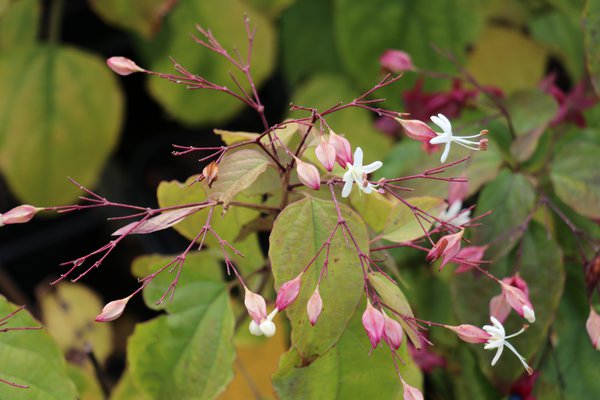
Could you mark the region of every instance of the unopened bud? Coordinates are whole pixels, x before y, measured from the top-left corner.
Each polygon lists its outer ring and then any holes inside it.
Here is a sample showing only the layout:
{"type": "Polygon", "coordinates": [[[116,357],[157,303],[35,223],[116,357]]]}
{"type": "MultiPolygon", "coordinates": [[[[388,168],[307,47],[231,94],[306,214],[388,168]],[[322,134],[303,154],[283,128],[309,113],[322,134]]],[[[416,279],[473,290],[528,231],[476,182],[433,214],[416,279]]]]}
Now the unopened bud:
{"type": "Polygon", "coordinates": [[[347,164],[353,164],[353,156],[350,143],[347,139],[338,135],[330,129],[329,143],[335,148],[336,156],[336,160],[342,168],[346,168],[347,164]]]}
{"type": "Polygon", "coordinates": [[[426,257],[428,261],[432,261],[437,259],[443,257],[442,263],[439,269],[441,270],[444,266],[452,260],[460,251],[461,241],[464,230],[461,230],[455,234],[451,234],[444,236],[438,240],[431,250],[428,253],[426,257]]]}
{"type": "Polygon", "coordinates": [[[322,299],[320,295],[318,285],[315,290],[309,299],[307,303],[307,313],[311,324],[313,327],[316,323],[321,313],[323,304],[322,299]]]}
{"type": "Polygon", "coordinates": [[[504,279],[501,281],[502,293],[509,305],[521,316],[531,323],[535,323],[535,315],[533,306],[529,299],[529,291],[526,283],[518,274],[513,277],[504,279]]]}
{"type": "Polygon", "coordinates": [[[249,330],[251,334],[255,336],[259,336],[263,335],[263,331],[261,330],[259,325],[252,319],[251,320],[249,326],[249,330]]]}
{"type": "Polygon", "coordinates": [[[276,309],[282,311],[295,301],[299,293],[301,284],[301,280],[303,273],[300,273],[297,277],[289,281],[282,284],[279,290],[276,301],[276,309]]]}
{"type": "Polygon", "coordinates": [[[265,319],[264,321],[260,323],[259,327],[263,334],[267,337],[271,337],[275,335],[276,331],[276,325],[269,319],[265,319]]]}
{"type": "Polygon", "coordinates": [[[373,348],[376,348],[382,337],[384,332],[384,325],[385,325],[383,316],[381,312],[372,306],[369,300],[367,300],[367,306],[362,316],[362,322],[363,326],[366,331],[370,341],[373,348]]]}
{"type": "Polygon", "coordinates": [[[423,400],[423,394],[416,388],[409,385],[404,381],[402,381],[403,385],[403,400],[423,400]]]}
{"type": "Polygon", "coordinates": [[[383,313],[384,321],[384,328],[383,337],[385,341],[392,350],[398,350],[402,343],[403,337],[403,331],[400,323],[383,313]]]}
{"type": "Polygon", "coordinates": [[[487,332],[480,328],[475,326],[466,324],[463,324],[458,326],[451,326],[445,325],[444,327],[451,330],[455,332],[458,337],[465,342],[470,343],[486,343],[491,336],[487,332]]]}
{"type": "Polygon", "coordinates": [[[247,288],[245,288],[245,296],[244,303],[247,310],[249,314],[256,324],[260,324],[262,321],[266,319],[266,303],[263,297],[251,291],[247,288]]]}
{"type": "Polygon", "coordinates": [[[600,350],[600,315],[594,310],[592,306],[590,306],[590,313],[588,318],[586,322],[586,329],[591,341],[593,346],[595,350],[600,350]]]}
{"type": "Polygon", "coordinates": [[[409,54],[403,51],[393,49],[389,49],[384,52],[381,56],[379,60],[381,66],[386,70],[393,73],[400,73],[405,71],[414,70],[415,68],[412,62],[412,60],[409,54]]]}
{"type": "Polygon", "coordinates": [[[95,319],[96,322],[109,322],[114,320],[121,316],[131,296],[125,298],[109,302],[109,303],[105,305],[101,312],[95,319]]]}
{"type": "Polygon", "coordinates": [[[17,224],[29,222],[37,213],[44,208],[39,208],[29,205],[21,205],[14,208],[3,214],[0,214],[0,226],[11,224],[17,224]]]}
{"type": "Polygon", "coordinates": [[[295,157],[296,165],[296,171],[301,182],[306,186],[317,191],[320,187],[320,176],[318,171],[316,167],[309,163],[303,161],[295,157]]]}
{"type": "Polygon", "coordinates": [[[219,169],[218,165],[216,161],[213,161],[204,168],[202,173],[205,178],[207,182],[208,187],[211,188],[212,184],[218,179],[218,175],[219,169]]]}
{"type": "Polygon", "coordinates": [[[502,323],[505,321],[509,314],[511,309],[503,294],[495,296],[490,300],[489,309],[490,316],[492,316],[502,323]]]}
{"type": "Polygon", "coordinates": [[[115,72],[120,75],[125,76],[138,72],[145,72],[145,70],[138,66],[136,63],[129,59],[124,57],[120,57],[111,57],[106,60],[107,65],[115,72]]]}
{"type": "Polygon", "coordinates": [[[404,132],[409,138],[428,144],[430,143],[430,140],[438,136],[427,124],[419,120],[406,120],[398,118],[395,118],[396,120],[401,126],[404,132]]]}
{"type": "Polygon", "coordinates": [[[322,140],[320,144],[315,148],[315,153],[317,158],[321,163],[326,170],[330,172],[332,171],[335,165],[336,157],[336,151],[333,145],[322,140]]]}

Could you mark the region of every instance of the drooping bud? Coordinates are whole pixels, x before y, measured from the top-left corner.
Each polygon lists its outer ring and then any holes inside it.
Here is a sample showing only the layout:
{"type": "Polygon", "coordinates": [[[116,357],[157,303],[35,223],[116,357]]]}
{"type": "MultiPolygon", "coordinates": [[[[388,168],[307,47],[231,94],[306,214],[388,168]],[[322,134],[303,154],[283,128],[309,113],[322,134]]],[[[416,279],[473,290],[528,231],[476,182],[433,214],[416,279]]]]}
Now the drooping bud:
{"type": "Polygon", "coordinates": [[[409,54],[403,51],[393,49],[389,49],[384,52],[380,57],[379,61],[381,66],[387,71],[394,73],[400,73],[405,71],[414,70],[415,68],[412,62],[412,60],[409,54]]]}
{"type": "Polygon", "coordinates": [[[459,338],[465,342],[470,343],[486,343],[491,336],[487,332],[480,328],[475,326],[466,324],[463,324],[458,326],[453,326],[445,325],[444,327],[451,330],[456,333],[459,338]]]}
{"type": "Polygon", "coordinates": [[[260,324],[267,317],[266,310],[266,303],[263,297],[258,294],[251,291],[246,287],[245,290],[245,296],[244,303],[247,310],[249,314],[256,324],[260,324]]]}
{"type": "Polygon", "coordinates": [[[110,302],[104,306],[101,312],[95,319],[96,322],[109,322],[114,320],[121,316],[131,296],[110,302]]]}
{"type": "Polygon", "coordinates": [[[307,312],[311,325],[314,326],[318,319],[322,310],[322,299],[320,295],[318,285],[315,290],[309,299],[307,303],[307,312]]]}
{"type": "Polygon", "coordinates": [[[289,281],[282,284],[279,290],[276,301],[276,309],[282,311],[295,301],[299,293],[301,284],[301,280],[303,273],[301,272],[297,277],[289,281]]]}
{"type": "Polygon", "coordinates": [[[462,201],[468,196],[469,186],[468,181],[450,181],[448,188],[448,203],[451,204],[455,203],[457,201],[462,201]]]}
{"type": "Polygon", "coordinates": [[[211,163],[204,167],[203,171],[202,173],[205,178],[207,182],[208,187],[211,188],[212,184],[218,179],[218,175],[219,169],[218,165],[216,161],[212,161],[211,163]]]}
{"type": "Polygon", "coordinates": [[[321,163],[327,171],[331,172],[334,167],[336,159],[336,151],[333,145],[322,140],[320,144],[315,148],[315,153],[317,158],[321,163]]]}
{"type": "Polygon", "coordinates": [[[145,72],[145,70],[140,67],[134,62],[128,58],[116,56],[117,57],[111,57],[106,60],[106,62],[110,69],[120,75],[125,76],[138,72],[145,72]]]}
{"type": "Polygon", "coordinates": [[[402,343],[403,337],[403,331],[401,326],[399,322],[391,318],[384,313],[383,312],[384,322],[384,328],[383,337],[385,341],[392,350],[398,350],[402,343]]]}
{"type": "Polygon", "coordinates": [[[438,136],[427,124],[419,120],[406,120],[398,118],[395,118],[396,120],[401,126],[406,135],[410,138],[421,142],[429,144],[430,140],[438,136]]]}
{"type": "Polygon", "coordinates": [[[471,246],[463,248],[459,251],[455,257],[462,260],[454,272],[458,274],[469,271],[475,268],[473,264],[476,264],[482,260],[486,251],[488,247],[487,245],[483,246],[471,246]]]}
{"type": "Polygon", "coordinates": [[[346,139],[338,135],[330,129],[329,143],[335,148],[336,156],[336,160],[342,168],[346,168],[347,164],[354,164],[353,157],[350,142],[346,139]]]}
{"type": "Polygon", "coordinates": [[[590,306],[590,313],[588,318],[586,322],[586,329],[591,341],[593,346],[595,350],[600,350],[600,315],[596,312],[592,306],[590,306]]]}
{"type": "Polygon", "coordinates": [[[381,312],[372,306],[369,300],[367,300],[367,306],[362,316],[362,322],[363,326],[366,331],[370,341],[373,348],[376,348],[382,337],[384,332],[384,325],[385,325],[383,316],[381,312]]]}
{"type": "Polygon", "coordinates": [[[504,322],[510,313],[511,307],[506,300],[503,294],[495,296],[490,300],[489,309],[490,316],[494,316],[496,319],[502,323],[504,322]]]}
{"type": "Polygon", "coordinates": [[[403,380],[402,382],[403,386],[403,399],[406,400],[423,400],[423,394],[416,388],[409,385],[403,380]]]}
{"type": "Polygon", "coordinates": [[[309,163],[303,161],[295,157],[296,165],[296,171],[301,182],[306,186],[317,191],[320,187],[320,176],[318,171],[316,167],[309,163]]]}
{"type": "Polygon", "coordinates": [[[535,323],[535,315],[533,306],[529,299],[529,291],[526,282],[517,274],[512,277],[503,279],[501,282],[502,293],[509,305],[521,316],[531,323],[535,323]]]}
{"type": "Polygon", "coordinates": [[[43,208],[39,208],[29,205],[21,205],[14,208],[3,214],[0,214],[0,226],[11,224],[17,224],[29,222],[39,211],[43,210],[43,208]]]}
{"type": "Polygon", "coordinates": [[[457,255],[460,250],[461,242],[462,237],[464,230],[460,230],[458,233],[446,235],[439,239],[436,243],[428,253],[426,257],[428,261],[432,261],[437,259],[443,256],[441,267],[440,265],[440,270],[457,255]]]}

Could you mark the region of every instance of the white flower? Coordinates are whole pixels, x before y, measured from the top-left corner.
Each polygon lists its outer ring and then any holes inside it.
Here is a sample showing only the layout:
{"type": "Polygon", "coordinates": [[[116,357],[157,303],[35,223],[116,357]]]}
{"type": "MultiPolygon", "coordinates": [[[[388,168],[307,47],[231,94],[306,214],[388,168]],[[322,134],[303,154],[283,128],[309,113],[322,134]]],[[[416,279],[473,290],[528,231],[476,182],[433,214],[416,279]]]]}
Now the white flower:
{"type": "Polygon", "coordinates": [[[267,317],[260,322],[260,324],[256,323],[252,318],[249,325],[249,330],[252,335],[259,336],[264,335],[267,337],[272,337],[276,332],[276,325],[272,321],[276,314],[277,314],[278,310],[276,307],[267,317]]]}
{"type": "Polygon", "coordinates": [[[445,144],[445,147],[441,157],[440,162],[445,162],[449,153],[451,142],[455,142],[471,150],[485,150],[487,147],[487,139],[482,139],[478,141],[466,140],[486,135],[487,131],[481,131],[478,135],[464,136],[454,136],[452,132],[452,127],[450,121],[441,113],[436,116],[430,116],[431,121],[437,125],[442,131],[441,133],[436,132],[438,136],[431,139],[429,143],[434,145],[441,144],[445,144]]]}
{"type": "Polygon", "coordinates": [[[438,218],[442,221],[453,225],[459,227],[464,225],[470,221],[471,210],[462,210],[462,200],[456,200],[444,211],[441,212],[438,218]]]}
{"type": "Polygon", "coordinates": [[[524,332],[526,328],[526,325],[520,330],[512,335],[506,336],[504,327],[493,315],[489,318],[494,326],[486,325],[481,328],[486,331],[490,336],[483,348],[487,350],[494,349],[498,349],[491,363],[492,367],[495,365],[502,353],[504,346],[508,347],[517,357],[530,375],[534,372],[526,362],[525,358],[519,354],[515,348],[505,340],[514,337],[524,332]]]}
{"type": "Polygon", "coordinates": [[[352,189],[354,181],[364,193],[369,194],[378,187],[368,182],[367,175],[382,167],[382,161],[377,161],[365,166],[362,165],[363,161],[363,153],[361,148],[357,147],[354,153],[354,164],[347,163],[346,166],[347,170],[343,176],[343,180],[345,183],[342,192],[342,197],[348,197],[352,189]]]}

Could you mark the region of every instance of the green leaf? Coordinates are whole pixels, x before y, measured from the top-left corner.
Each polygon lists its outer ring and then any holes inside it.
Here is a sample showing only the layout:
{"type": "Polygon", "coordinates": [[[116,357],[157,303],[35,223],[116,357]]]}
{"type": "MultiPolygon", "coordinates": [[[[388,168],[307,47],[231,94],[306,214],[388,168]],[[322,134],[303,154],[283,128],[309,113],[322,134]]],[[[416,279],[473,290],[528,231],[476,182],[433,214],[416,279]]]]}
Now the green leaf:
{"type": "MultiPolygon", "coordinates": [[[[211,399],[216,397],[233,377],[232,365],[235,357],[235,352],[232,340],[234,332],[234,317],[226,284],[213,278],[206,279],[206,271],[216,267],[215,263],[210,257],[203,254],[192,255],[182,270],[174,300],[166,303],[164,307],[168,313],[145,323],[138,324],[128,343],[128,363],[132,379],[137,387],[141,389],[152,399],[211,399]]],[[[166,290],[173,276],[165,276],[156,282],[152,282],[146,289],[145,298],[151,297],[166,290]]],[[[169,262],[169,258],[165,257],[161,260],[155,259],[138,261],[135,272],[138,273],[146,267],[153,264],[149,269],[155,269],[169,262]]]]}
{"type": "MultiPolygon", "coordinates": [[[[311,327],[306,310],[306,304],[314,290],[325,259],[325,249],[303,276],[300,293],[295,303],[286,310],[291,323],[292,329],[291,337],[292,345],[303,359],[308,362],[324,354],[339,340],[352,316],[361,297],[363,281],[361,267],[357,253],[350,241],[346,240],[339,227],[331,242],[327,275],[321,282],[319,290],[323,301],[323,310],[316,325],[311,327]]],[[[337,223],[337,213],[333,202],[311,198],[306,198],[289,205],[281,212],[274,224],[270,237],[269,255],[276,287],[294,278],[306,267],[317,251],[327,239],[337,223]]],[[[368,239],[366,227],[358,215],[347,207],[339,205],[357,244],[362,251],[368,251],[368,239]]]]}
{"type": "Polygon", "coordinates": [[[75,385],[79,394],[78,400],[104,400],[105,398],[99,383],[93,372],[77,367],[70,363],[67,368],[68,374],[75,385]]]}
{"type": "MultiPolygon", "coordinates": [[[[394,368],[390,355],[386,348],[379,348],[369,354],[370,344],[360,321],[360,313],[356,313],[348,328],[336,346],[323,356],[308,365],[302,365],[302,360],[293,349],[282,355],[278,372],[273,377],[273,383],[280,399],[348,400],[372,398],[385,399],[402,399],[402,386],[394,368]]],[[[414,387],[422,387],[422,376],[415,364],[410,361],[405,341],[399,352],[400,357],[408,363],[400,366],[400,371],[405,380],[414,387]]]]}
{"type": "Polygon", "coordinates": [[[22,47],[26,47],[34,44],[37,38],[40,20],[40,0],[6,0],[6,5],[0,4],[0,53],[6,51],[10,48],[22,47]]]}
{"type": "Polygon", "coordinates": [[[508,169],[503,169],[495,180],[486,185],[480,195],[477,205],[475,215],[479,215],[492,210],[492,215],[486,216],[482,221],[483,225],[475,231],[475,242],[479,245],[491,244],[486,253],[486,258],[493,260],[498,259],[510,251],[518,239],[522,236],[523,232],[519,227],[525,220],[534,206],[535,198],[534,188],[524,175],[517,173],[513,174],[508,169]]]}
{"type": "Polygon", "coordinates": [[[582,137],[576,137],[558,149],[551,165],[550,177],[555,191],[559,198],[576,211],[590,218],[600,218],[600,172],[597,167],[600,144],[582,137]]]}
{"type": "Polygon", "coordinates": [[[144,393],[143,390],[138,387],[132,377],[132,375],[127,369],[115,387],[110,396],[110,400],[151,400],[151,397],[144,393]]]}
{"type": "Polygon", "coordinates": [[[596,93],[600,95],[600,0],[587,0],[583,14],[583,22],[584,36],[585,52],[587,63],[587,67],[590,74],[592,83],[595,89],[596,93]]]}
{"type": "Polygon", "coordinates": [[[104,21],[115,26],[132,31],[147,39],[153,36],[160,30],[163,16],[166,15],[175,4],[172,0],[136,0],[130,1],[108,0],[89,0],[90,5],[96,14],[101,17],[104,21]]]}
{"type": "Polygon", "coordinates": [[[93,186],[106,160],[116,143],[122,119],[123,99],[115,77],[100,58],[73,48],[40,45],[35,47],[13,49],[0,54],[0,74],[20,78],[6,80],[0,93],[0,166],[13,192],[24,202],[36,204],[61,204],[71,202],[76,196],[76,190],[67,190],[66,177],[70,175],[84,186],[93,186]]]}
{"type": "Polygon", "coordinates": [[[295,0],[248,0],[248,3],[255,9],[265,15],[273,19],[277,18],[281,13],[292,5],[297,1],[295,0]]]}
{"type": "MultiPolygon", "coordinates": [[[[200,33],[195,30],[196,23],[211,30],[219,42],[235,57],[234,47],[239,49],[241,55],[246,55],[248,41],[244,24],[244,15],[247,14],[252,25],[257,25],[257,33],[253,47],[251,70],[255,84],[258,88],[270,74],[273,68],[275,56],[275,34],[271,22],[249,8],[247,4],[240,0],[224,0],[217,2],[208,2],[192,0],[180,0],[170,14],[165,18],[163,27],[153,40],[142,44],[142,49],[152,70],[168,73],[174,71],[170,56],[189,71],[219,85],[225,85],[235,90],[236,86],[229,76],[229,71],[233,72],[246,91],[251,93],[250,86],[242,75],[223,57],[210,51],[195,43],[190,37],[190,33],[200,37],[200,33]]],[[[152,97],[164,107],[168,113],[185,124],[213,123],[222,122],[234,116],[245,104],[227,95],[209,90],[186,90],[184,86],[175,84],[157,77],[149,78],[149,90],[152,97]]]]}
{"type": "Polygon", "coordinates": [[[397,201],[392,200],[377,192],[374,192],[368,195],[364,195],[361,191],[356,190],[351,192],[350,197],[350,202],[353,207],[361,216],[364,220],[374,231],[379,232],[383,229],[390,213],[392,212],[397,201]]]}
{"type": "MultiPolygon", "coordinates": [[[[349,140],[353,148],[358,147],[363,148],[365,164],[378,160],[384,159],[391,147],[391,140],[374,128],[371,114],[367,110],[351,109],[337,112],[326,117],[328,125],[338,134],[343,135],[349,140]]],[[[312,107],[322,110],[329,108],[340,102],[348,102],[359,96],[354,87],[347,79],[338,75],[317,75],[300,87],[292,97],[294,104],[312,107]]],[[[295,112],[292,117],[299,117],[295,112]]]]}
{"type": "MultiPolygon", "coordinates": [[[[426,217],[429,221],[422,219],[417,219],[411,210],[406,204],[399,202],[390,213],[382,233],[384,239],[399,243],[404,242],[411,241],[425,235],[424,229],[428,231],[434,221],[432,218],[426,217]]],[[[434,197],[412,197],[404,200],[411,205],[427,213],[436,217],[445,209],[446,205],[443,199],[434,197]]]]}
{"type": "MultiPolygon", "coordinates": [[[[414,317],[411,307],[400,287],[392,282],[380,273],[369,273],[369,280],[385,304],[392,308],[395,311],[404,316],[410,317],[414,317]]],[[[409,324],[402,318],[398,318],[396,314],[390,313],[391,316],[398,320],[407,334],[413,344],[418,349],[422,348],[419,334],[413,325],[409,324]]]]}
{"type": "MultiPolygon", "coordinates": [[[[0,378],[22,385],[28,385],[28,389],[20,389],[0,382],[0,398],[15,400],[64,400],[77,398],[77,392],[67,373],[66,363],[59,348],[48,333],[42,329],[32,331],[12,331],[0,333],[0,359],[3,360],[0,369],[0,378]]],[[[2,327],[33,327],[40,326],[39,322],[33,319],[27,311],[23,310],[8,320],[7,326],[2,327]]],[[[16,309],[14,305],[8,302],[4,297],[0,295],[0,318],[5,317],[16,309]]]]}

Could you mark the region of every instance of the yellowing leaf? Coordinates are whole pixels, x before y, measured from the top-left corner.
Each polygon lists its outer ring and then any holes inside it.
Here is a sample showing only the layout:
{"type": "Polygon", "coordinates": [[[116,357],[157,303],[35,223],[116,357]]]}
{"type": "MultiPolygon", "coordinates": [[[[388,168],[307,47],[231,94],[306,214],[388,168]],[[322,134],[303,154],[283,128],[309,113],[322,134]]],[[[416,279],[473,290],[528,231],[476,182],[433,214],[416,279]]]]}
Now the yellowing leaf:
{"type": "MultiPolygon", "coordinates": [[[[422,218],[417,219],[409,207],[403,203],[399,202],[390,213],[382,233],[382,238],[398,243],[410,241],[425,235],[424,229],[428,231],[435,220],[425,215],[426,220],[422,218]]],[[[415,197],[405,199],[408,203],[433,216],[438,217],[446,205],[443,199],[434,197],[415,197]]]]}

